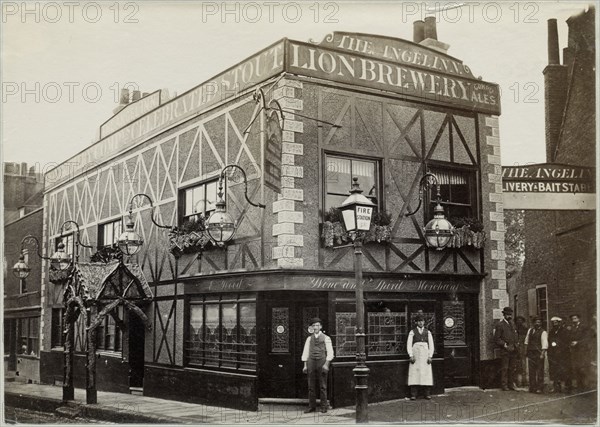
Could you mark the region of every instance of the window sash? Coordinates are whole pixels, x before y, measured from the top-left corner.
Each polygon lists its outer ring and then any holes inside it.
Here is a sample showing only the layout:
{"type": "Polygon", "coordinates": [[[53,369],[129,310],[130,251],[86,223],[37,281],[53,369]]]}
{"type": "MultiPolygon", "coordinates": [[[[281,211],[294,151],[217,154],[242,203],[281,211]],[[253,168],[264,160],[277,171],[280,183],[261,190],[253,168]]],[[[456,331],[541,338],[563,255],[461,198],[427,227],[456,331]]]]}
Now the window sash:
{"type": "Polygon", "coordinates": [[[122,221],[121,219],[100,225],[99,236],[99,240],[98,247],[104,247],[116,245],[118,237],[119,237],[123,230],[122,221]]]}
{"type": "MultiPolygon", "coordinates": [[[[456,168],[437,166],[433,166],[429,169],[438,179],[438,184],[440,185],[441,205],[446,208],[446,217],[477,217],[478,213],[476,203],[477,198],[476,193],[476,180],[475,171],[460,168],[456,168]]],[[[429,200],[431,205],[437,204],[436,190],[436,186],[430,186],[429,191],[429,200]]],[[[427,214],[428,219],[433,215],[431,209],[427,214]]]]}

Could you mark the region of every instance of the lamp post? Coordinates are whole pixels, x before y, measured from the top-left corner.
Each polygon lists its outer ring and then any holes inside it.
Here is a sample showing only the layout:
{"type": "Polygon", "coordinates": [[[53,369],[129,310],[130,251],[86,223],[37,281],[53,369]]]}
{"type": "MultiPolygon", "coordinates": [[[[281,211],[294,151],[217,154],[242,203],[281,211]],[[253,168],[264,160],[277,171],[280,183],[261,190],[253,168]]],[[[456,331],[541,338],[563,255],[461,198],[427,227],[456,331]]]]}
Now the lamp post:
{"type": "Polygon", "coordinates": [[[249,199],[248,194],[247,176],[243,168],[235,164],[229,164],[222,168],[219,178],[218,191],[218,199],[215,210],[210,216],[207,221],[206,229],[210,238],[219,246],[224,245],[227,241],[231,240],[236,230],[236,224],[232,217],[226,210],[226,203],[224,199],[223,184],[225,177],[225,172],[229,169],[238,169],[242,174],[244,185],[244,194],[247,202],[254,207],[265,208],[266,206],[260,203],[254,203],[249,199]]]}
{"type": "Polygon", "coordinates": [[[434,218],[428,222],[424,228],[424,233],[427,246],[440,250],[444,249],[450,242],[453,236],[453,225],[445,218],[444,209],[441,205],[440,185],[437,176],[432,173],[428,172],[419,180],[419,203],[415,211],[404,214],[408,217],[415,214],[420,208],[422,203],[423,190],[423,186],[436,185],[436,205],[434,209],[434,218]]]}
{"type": "Polygon", "coordinates": [[[364,322],[364,296],[362,274],[362,248],[363,234],[370,229],[372,216],[375,204],[363,195],[358,183],[358,178],[354,177],[350,195],[339,208],[342,214],[346,231],[350,234],[353,241],[354,253],[354,265],[356,286],[355,291],[357,320],[356,337],[357,348],[356,359],[356,365],[353,371],[355,380],[356,402],[356,423],[368,423],[368,381],[369,369],[366,365],[366,360],[364,322]]]}

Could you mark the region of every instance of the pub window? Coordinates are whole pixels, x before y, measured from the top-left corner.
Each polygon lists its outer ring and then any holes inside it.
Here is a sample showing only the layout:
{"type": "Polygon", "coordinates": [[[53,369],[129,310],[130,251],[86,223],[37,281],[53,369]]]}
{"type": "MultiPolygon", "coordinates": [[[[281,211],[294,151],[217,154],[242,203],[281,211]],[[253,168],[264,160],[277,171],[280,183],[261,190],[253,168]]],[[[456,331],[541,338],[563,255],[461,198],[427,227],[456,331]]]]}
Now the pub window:
{"type": "Polygon", "coordinates": [[[118,238],[123,231],[121,218],[117,220],[99,225],[98,234],[98,247],[108,247],[116,245],[118,238]]]}
{"type": "MultiPolygon", "coordinates": [[[[118,352],[122,351],[122,331],[116,323],[114,318],[109,314],[104,317],[104,318],[101,324],[96,328],[97,338],[97,350],[118,352]]],[[[123,319],[123,307],[117,307],[115,310],[119,319],[123,319]]]]}
{"type": "Polygon", "coordinates": [[[186,341],[186,360],[188,365],[209,368],[243,370],[256,371],[256,304],[254,298],[243,298],[235,296],[224,295],[207,297],[202,300],[192,300],[189,305],[188,339],[186,341]]]}
{"type": "Polygon", "coordinates": [[[362,194],[367,197],[378,206],[380,201],[379,192],[380,188],[379,183],[379,162],[373,160],[353,158],[345,156],[327,154],[325,160],[326,169],[325,174],[325,212],[328,212],[331,207],[339,207],[348,196],[353,182],[354,177],[358,178],[358,182],[363,192],[362,194]]]}
{"type": "Polygon", "coordinates": [[[62,347],[64,344],[64,332],[63,334],[64,326],[64,308],[52,308],[51,331],[51,347],[62,347]]]}
{"type": "MultiPolygon", "coordinates": [[[[446,217],[450,219],[453,218],[474,218],[478,217],[477,207],[476,186],[476,176],[475,171],[467,169],[437,166],[430,167],[429,171],[436,175],[440,185],[441,203],[444,208],[446,217]]],[[[434,206],[436,202],[436,190],[435,186],[431,186],[429,194],[430,205],[434,206]]],[[[433,208],[428,211],[428,215],[433,216],[433,208]]]]}
{"type": "Polygon", "coordinates": [[[379,356],[407,354],[406,348],[406,344],[408,333],[408,308],[406,303],[378,301],[367,303],[367,322],[368,326],[367,333],[368,338],[367,343],[367,351],[370,356],[379,356]]]}
{"type": "Polygon", "coordinates": [[[17,350],[18,354],[27,355],[33,355],[37,356],[39,352],[39,317],[33,317],[29,318],[21,318],[18,322],[18,333],[19,341],[17,350]]]}
{"type": "Polygon", "coordinates": [[[217,179],[184,189],[180,193],[181,212],[183,212],[181,223],[188,222],[196,222],[200,217],[207,218],[216,209],[217,195],[217,179]]]}

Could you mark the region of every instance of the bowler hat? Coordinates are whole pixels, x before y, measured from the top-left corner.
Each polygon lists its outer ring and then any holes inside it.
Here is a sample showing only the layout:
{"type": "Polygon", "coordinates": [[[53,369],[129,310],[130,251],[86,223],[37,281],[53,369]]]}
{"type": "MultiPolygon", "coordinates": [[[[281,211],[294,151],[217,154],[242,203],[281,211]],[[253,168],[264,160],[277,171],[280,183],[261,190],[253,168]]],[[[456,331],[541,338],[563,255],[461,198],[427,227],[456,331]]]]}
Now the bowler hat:
{"type": "Polygon", "coordinates": [[[316,323],[320,323],[322,325],[323,323],[321,319],[317,317],[310,319],[310,325],[312,325],[316,323]]]}
{"type": "Polygon", "coordinates": [[[508,314],[512,315],[513,313],[513,309],[509,307],[504,307],[502,311],[503,314],[508,314]]]}

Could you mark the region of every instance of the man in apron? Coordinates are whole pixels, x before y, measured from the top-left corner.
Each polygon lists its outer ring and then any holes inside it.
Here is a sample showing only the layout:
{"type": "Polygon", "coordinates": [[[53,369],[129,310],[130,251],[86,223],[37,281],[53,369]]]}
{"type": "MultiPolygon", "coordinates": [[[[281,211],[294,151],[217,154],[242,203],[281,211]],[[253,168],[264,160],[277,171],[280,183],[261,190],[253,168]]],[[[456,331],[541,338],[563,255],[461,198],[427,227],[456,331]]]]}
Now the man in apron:
{"type": "Polygon", "coordinates": [[[407,350],[410,360],[408,378],[408,382],[411,392],[411,401],[417,398],[419,386],[422,388],[425,399],[431,399],[430,394],[430,388],[433,384],[432,365],[431,365],[434,352],[434,344],[431,332],[424,327],[424,317],[417,314],[416,321],[417,326],[409,332],[407,343],[407,350]]]}

